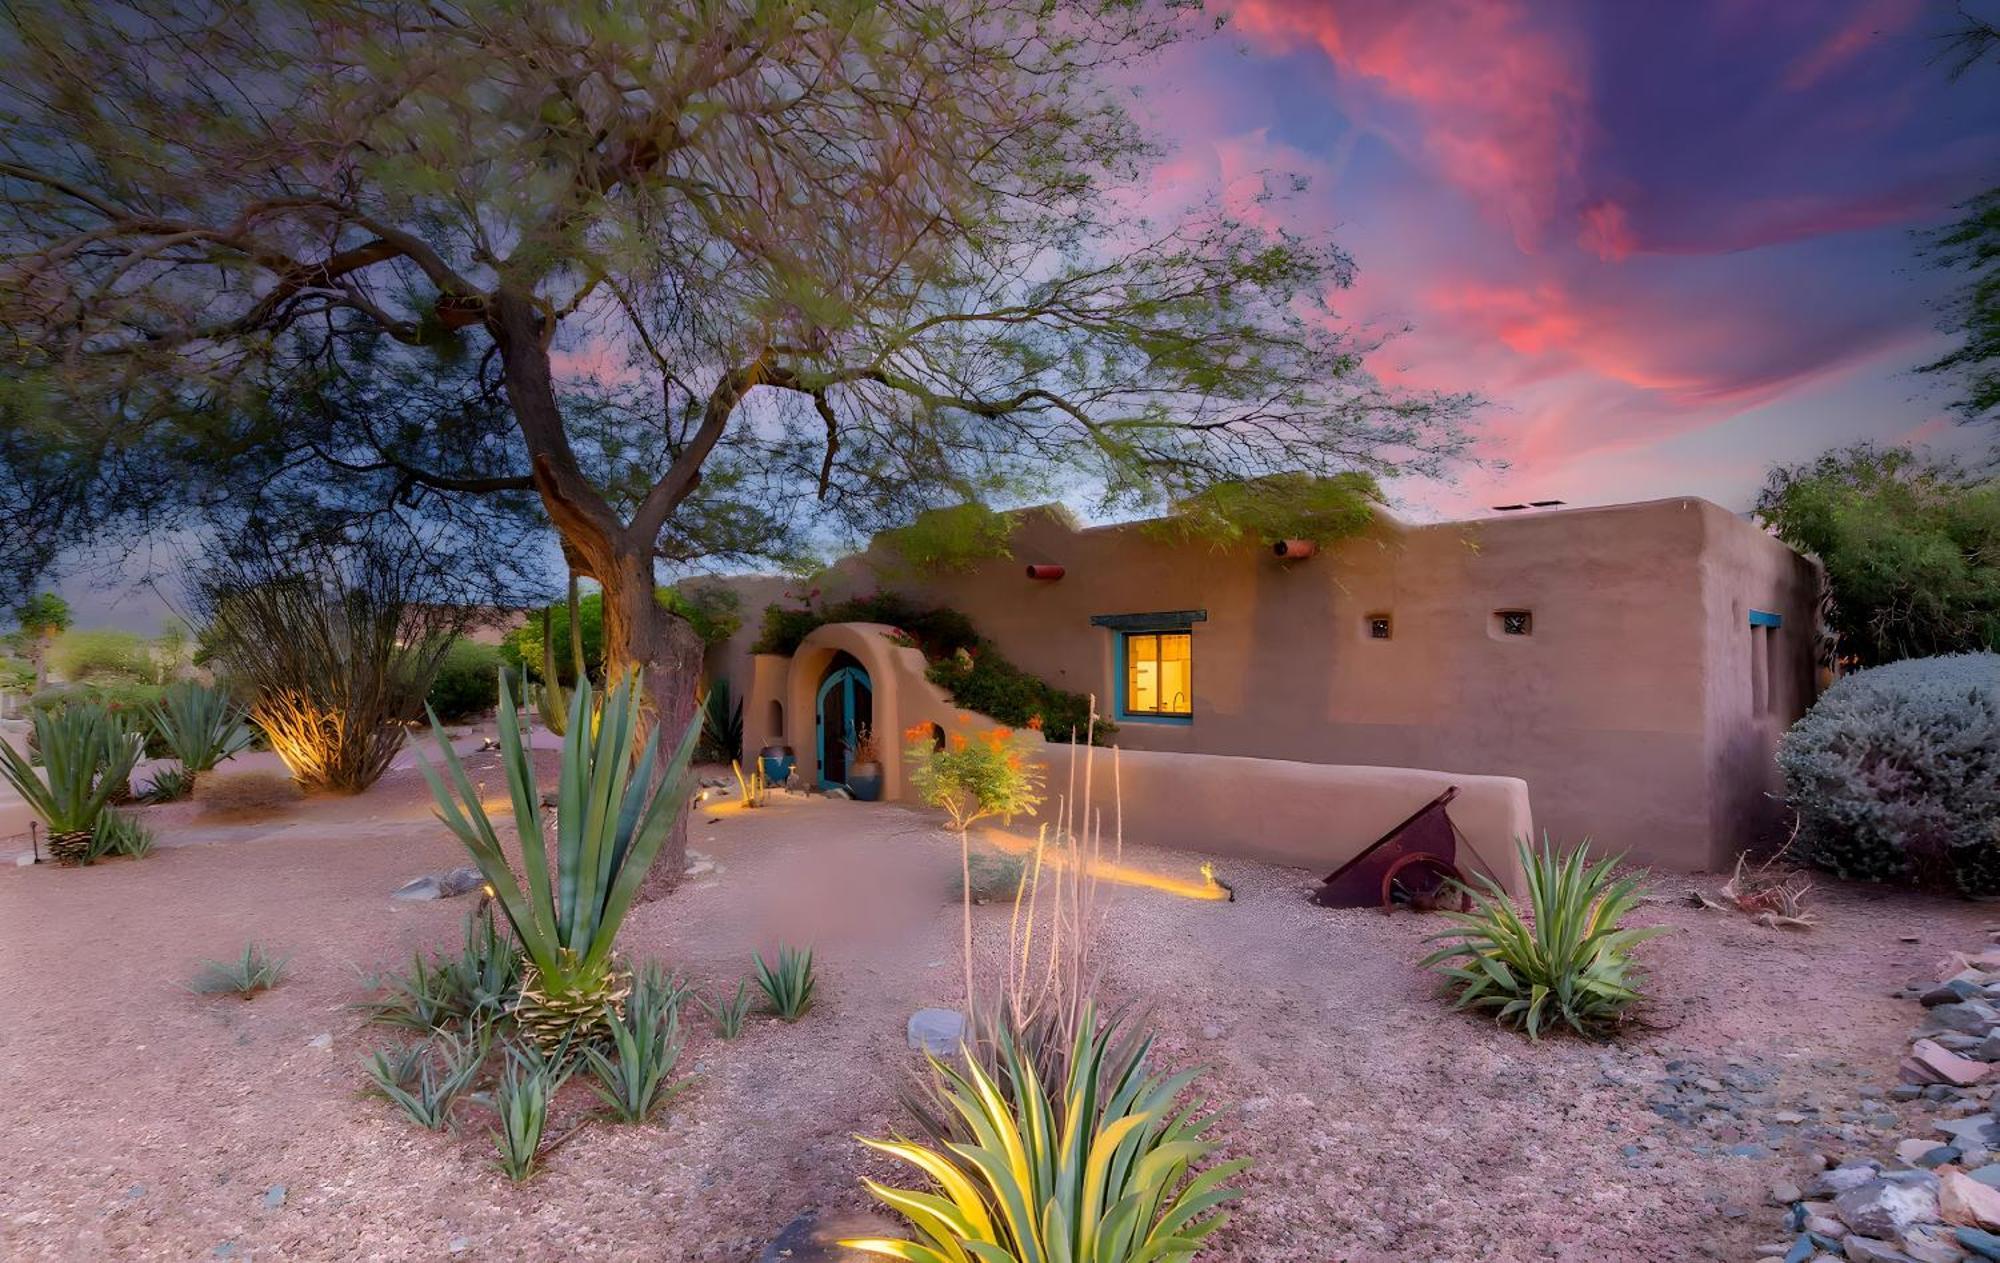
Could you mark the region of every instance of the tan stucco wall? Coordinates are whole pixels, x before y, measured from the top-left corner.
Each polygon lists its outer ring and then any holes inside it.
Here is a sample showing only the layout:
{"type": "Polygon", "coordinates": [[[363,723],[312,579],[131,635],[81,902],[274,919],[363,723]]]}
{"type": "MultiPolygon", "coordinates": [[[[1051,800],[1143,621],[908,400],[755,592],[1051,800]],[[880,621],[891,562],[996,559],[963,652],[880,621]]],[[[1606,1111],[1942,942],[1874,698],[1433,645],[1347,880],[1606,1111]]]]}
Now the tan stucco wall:
{"type": "MultiPolygon", "coordinates": [[[[1527,783],[1516,778],[1467,775],[1406,768],[1341,766],[1272,759],[1145,751],[1088,751],[1093,802],[1108,841],[1120,815],[1125,842],[1295,866],[1328,875],[1449,787],[1460,790],[1447,810],[1464,839],[1458,862],[1463,871],[1485,873],[1516,895],[1523,889],[1514,839],[1533,834],[1527,783]]],[[[1072,794],[1082,801],[1083,769],[1072,769],[1072,746],[1049,743],[1040,748],[1047,767],[1048,793],[1041,815],[1055,817],[1059,795],[1072,794]]]]}
{"type": "MultiPolygon", "coordinates": [[[[1384,520],[1377,532],[1291,563],[1263,547],[1220,550],[1162,542],[1137,525],[1074,530],[1056,513],[1025,512],[1011,543],[1012,557],[937,578],[911,575],[880,548],[843,562],[821,583],[826,600],[884,587],[958,609],[1022,668],[1113,707],[1113,633],[1090,624],[1092,615],[1202,609],[1208,617],[1194,626],[1194,718],[1186,725],[1122,722],[1116,740],[1126,750],[1222,754],[1319,764],[1442,769],[1525,780],[1538,824],[1564,846],[1584,840],[1648,863],[1688,869],[1717,867],[1770,831],[1771,753],[1778,735],[1809,703],[1814,566],[1748,523],[1701,499],[1679,499],[1415,527],[1384,520]],[[1782,614],[1780,686],[1767,713],[1754,715],[1747,672],[1750,608],[1782,614]],[[1531,637],[1500,636],[1493,613],[1516,607],[1534,612],[1531,637]],[[1052,584],[1024,577],[1026,563],[1059,563],[1067,575],[1052,584]],[[1370,640],[1365,619],[1380,612],[1394,619],[1391,640],[1370,640]]],[[[810,739],[811,688],[787,705],[800,755],[810,739]]],[[[759,621],[762,605],[745,598],[746,629],[759,621]]]]}

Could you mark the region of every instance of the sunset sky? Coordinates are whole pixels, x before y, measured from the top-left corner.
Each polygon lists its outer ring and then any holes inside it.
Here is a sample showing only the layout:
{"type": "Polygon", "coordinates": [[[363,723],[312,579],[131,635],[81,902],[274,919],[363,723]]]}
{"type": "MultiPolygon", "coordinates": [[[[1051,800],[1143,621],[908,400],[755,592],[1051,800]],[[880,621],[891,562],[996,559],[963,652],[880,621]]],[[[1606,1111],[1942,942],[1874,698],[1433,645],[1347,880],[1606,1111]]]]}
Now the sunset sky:
{"type": "Polygon", "coordinates": [[[1511,466],[1470,471],[1449,487],[1400,487],[1408,508],[1459,517],[1498,502],[1550,498],[1593,504],[1691,492],[1745,509],[1768,464],[1860,439],[1925,442],[1950,453],[1985,452],[1996,435],[1953,425],[1934,381],[1909,371],[1945,346],[1931,305],[1946,283],[1916,260],[1913,230],[1949,220],[1952,206],[2000,177],[2000,66],[1951,81],[1940,49],[1957,5],[1907,0],[1673,0],[1672,4],[1503,0],[1241,0],[1224,36],[1182,44],[1147,81],[1144,111],[1175,150],[1156,178],[1160,197],[1174,202],[1215,190],[1243,210],[1333,232],[1359,263],[1358,286],[1334,300],[1347,321],[1388,330],[1410,326],[1374,359],[1379,376],[1416,386],[1475,391],[1493,402],[1480,421],[1481,453],[1511,466]],[[1267,176],[1305,175],[1307,190],[1270,205],[1254,201],[1267,176]]]}
{"type": "MultiPolygon", "coordinates": [[[[1399,511],[1418,518],[1478,516],[1497,503],[1552,499],[1585,505],[1691,493],[1746,510],[1768,467],[1862,439],[1927,444],[1940,453],[1984,457],[2000,432],[1954,424],[1938,382],[1910,371],[1948,346],[1933,305],[1951,283],[1917,259],[1915,231],[1951,220],[1953,205],[2000,180],[2000,65],[1949,78],[1941,37],[1959,15],[1950,0],[1215,0],[1231,18],[1221,33],[1180,43],[1139,78],[1139,111],[1169,151],[1143,194],[1165,213],[1215,195],[1238,213],[1330,233],[1359,263],[1357,287],[1332,298],[1343,321],[1393,338],[1370,361],[1379,377],[1411,387],[1474,392],[1490,402],[1476,420],[1482,463],[1446,483],[1392,486],[1399,511]]],[[[144,556],[69,577],[63,587],[90,621],[153,627],[162,607],[129,581],[158,559],[144,556]]],[[[2000,22],[2000,0],[1966,0],[1972,11],[2000,22]]]]}

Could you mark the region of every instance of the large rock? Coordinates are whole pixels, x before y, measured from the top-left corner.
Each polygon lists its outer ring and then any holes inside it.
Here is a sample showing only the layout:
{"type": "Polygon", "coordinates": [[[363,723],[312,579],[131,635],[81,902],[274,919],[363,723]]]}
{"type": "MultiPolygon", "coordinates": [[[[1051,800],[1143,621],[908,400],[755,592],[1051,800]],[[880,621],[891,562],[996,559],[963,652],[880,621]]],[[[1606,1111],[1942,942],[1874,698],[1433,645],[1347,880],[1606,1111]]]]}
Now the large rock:
{"type": "Polygon", "coordinates": [[[1944,1221],[1955,1225],[1993,1230],[2000,1227],[2000,1190],[1957,1170],[1941,1172],[1939,1195],[1940,1214],[1944,1221]]]}
{"type": "Polygon", "coordinates": [[[1884,1239],[1897,1238],[1906,1228],[1939,1220],[1939,1178],[1930,1171],[1891,1172],[1839,1194],[1834,1200],[1837,1215],[1853,1232],[1884,1239]]]}
{"type": "Polygon", "coordinates": [[[1804,1190],[1805,1197],[1815,1199],[1827,1199],[1875,1180],[1880,1173],[1879,1165],[1871,1162],[1844,1165],[1816,1173],[1809,1178],[1804,1190]]]}
{"type": "Polygon", "coordinates": [[[1969,1000],[1956,1003],[1939,1005],[1928,1010],[1922,1028],[1927,1031],[1949,1030],[1982,1037],[2000,1024],[2000,1011],[1981,1000],[1969,1000]]]}
{"type": "Polygon", "coordinates": [[[484,876],[476,866],[466,865],[442,873],[426,875],[413,880],[393,892],[391,898],[407,901],[427,901],[460,896],[479,889],[484,883],[484,876]]]}
{"type": "Polygon", "coordinates": [[[875,1256],[837,1246],[839,1240],[873,1236],[901,1237],[905,1230],[898,1224],[872,1212],[830,1212],[806,1211],[788,1224],[757,1257],[757,1263],[864,1263],[875,1256]]]}
{"type": "Polygon", "coordinates": [[[1887,1242],[1864,1236],[1850,1235],[1842,1241],[1844,1256],[1855,1263],[1910,1263],[1909,1256],[1887,1242]]]}
{"type": "Polygon", "coordinates": [[[926,1052],[934,1056],[944,1056],[957,1052],[964,1037],[965,1019],[959,1011],[936,1008],[926,1008],[916,1011],[908,1020],[906,1032],[909,1045],[912,1049],[926,1052]]]}
{"type": "Polygon", "coordinates": [[[1905,1082],[1916,1084],[1941,1083],[1959,1087],[1971,1086],[1986,1077],[1992,1070],[1991,1064],[1961,1056],[1930,1039],[1918,1039],[1902,1063],[1901,1076],[1905,1082]]]}

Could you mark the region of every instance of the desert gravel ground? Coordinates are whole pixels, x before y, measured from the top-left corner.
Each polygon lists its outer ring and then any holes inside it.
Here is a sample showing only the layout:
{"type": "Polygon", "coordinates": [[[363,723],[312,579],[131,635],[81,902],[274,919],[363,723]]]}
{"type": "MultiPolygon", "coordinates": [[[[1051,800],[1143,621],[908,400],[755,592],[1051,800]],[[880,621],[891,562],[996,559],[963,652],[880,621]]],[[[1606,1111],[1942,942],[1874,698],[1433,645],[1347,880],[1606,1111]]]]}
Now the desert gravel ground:
{"type": "MultiPolygon", "coordinates": [[[[823,980],[821,1006],[795,1026],[760,1017],[733,1043],[690,1020],[692,1084],[659,1123],[577,1129],[519,1189],[489,1168],[485,1116],[467,1106],[456,1135],[423,1132],[361,1092],[361,1059],[392,1037],[355,1013],[364,975],[458,938],[468,901],[399,905],[386,897],[403,880],[463,862],[415,773],[403,768],[360,798],[312,801],[273,821],[215,826],[186,803],[147,810],[164,843],[151,858],[78,870],[0,869],[0,1258],[38,1259],[748,1260],[801,1210],[865,1208],[858,1176],[896,1174],[850,1140],[906,1127],[893,1090],[913,1064],[902,1029],[913,1008],[957,1000],[959,912],[947,893],[957,848],[925,815],[902,808],[779,795],[765,811],[698,815],[692,845],[719,866],[631,917],[625,950],[684,969],[707,994],[734,987],[753,951],[781,942],[814,944],[823,980]],[[292,958],[289,981],[252,1001],[198,997],[184,989],[203,957],[228,957],[252,939],[292,958]]],[[[1911,1018],[1892,990],[1929,972],[1945,949],[1983,943],[1994,909],[1886,892],[1822,887],[1823,927],[1788,933],[1685,905],[1690,878],[1662,878],[1641,916],[1674,931],[1642,949],[1659,999],[1646,1026],[1612,1048],[1556,1038],[1537,1045],[1446,1008],[1415,963],[1438,919],[1308,906],[1311,873],[1222,861],[1238,901],[1208,904],[1142,888],[1118,891],[1104,952],[1109,997],[1149,1004],[1166,1065],[1203,1065],[1227,1154],[1254,1159],[1239,1214],[1205,1259],[1224,1260],[1746,1260],[1770,1228],[1762,1190],[1799,1173],[1805,1149],[1863,1148],[1858,1129],[1895,1130],[1878,1103],[1853,1111],[1859,1089],[1888,1083],[1911,1018]],[[1712,1079],[1729,1111],[1695,1125],[1660,1112],[1660,1084],[1673,1076],[1712,1079]]],[[[1126,857],[1164,873],[1192,877],[1198,857],[1130,848],[1126,857]]],[[[976,909],[987,961],[1005,938],[1006,910],[976,909]]],[[[590,1094],[578,1083],[563,1100],[552,1135],[582,1117],[590,1094]]],[[[499,790],[491,755],[475,761],[499,790]]]]}

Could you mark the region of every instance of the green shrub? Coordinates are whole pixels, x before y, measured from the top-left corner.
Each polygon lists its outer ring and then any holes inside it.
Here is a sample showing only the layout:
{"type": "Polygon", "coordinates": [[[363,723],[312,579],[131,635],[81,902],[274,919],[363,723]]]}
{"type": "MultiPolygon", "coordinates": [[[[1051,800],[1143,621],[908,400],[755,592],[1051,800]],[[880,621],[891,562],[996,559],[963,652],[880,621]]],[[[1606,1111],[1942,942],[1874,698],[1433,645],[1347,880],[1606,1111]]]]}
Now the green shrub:
{"type": "Polygon", "coordinates": [[[868,1179],[863,1184],[884,1205],[909,1220],[915,1239],[865,1238],[841,1243],[864,1253],[904,1260],[989,1259],[1087,1259],[1099,1263],[1186,1262],[1229,1217],[1218,1208],[1238,1194],[1223,1185],[1249,1166],[1243,1159],[1199,1168],[1217,1147],[1206,1136],[1214,1117],[1180,1101],[1197,1072],[1163,1076],[1147,1073],[1143,1048],[1122,1073],[1107,1073],[1117,1024],[1100,1025],[1086,1008],[1063,1084],[1046,1084],[1018,1041],[1004,1041],[1003,1076],[990,1075],[968,1051],[961,1071],[932,1061],[944,1084],[945,1100],[972,1138],[949,1146],[865,1139],[865,1146],[918,1169],[929,1180],[926,1190],[896,1189],[868,1179]]]}
{"type": "MultiPolygon", "coordinates": [[[[552,640],[562,685],[574,685],[576,677],[573,665],[570,608],[567,600],[547,606],[546,632],[542,610],[532,610],[524,623],[504,635],[500,648],[504,661],[518,672],[523,667],[539,678],[544,668],[544,644],[552,640]]],[[[655,593],[658,606],[687,620],[704,645],[715,645],[734,635],[741,625],[740,598],[733,589],[704,584],[687,590],[660,586],[655,593]]],[[[603,598],[600,591],[578,597],[576,622],[581,635],[582,656],[591,674],[596,675],[603,660],[603,598]]]]}
{"type": "Polygon", "coordinates": [[[1011,556],[1008,545],[1017,523],[1016,517],[975,502],[921,512],[909,525],[881,532],[877,541],[897,553],[910,568],[923,575],[963,572],[985,561],[1011,556]]]}
{"type": "Polygon", "coordinates": [[[961,873],[954,874],[951,895],[954,900],[964,899],[968,878],[972,902],[980,904],[995,903],[1010,903],[1016,899],[1026,872],[1026,864],[1021,857],[983,850],[970,850],[961,873]]]}
{"type": "Polygon", "coordinates": [[[1664,928],[1621,928],[1621,921],[1637,903],[1640,887],[1636,877],[1611,878],[1617,857],[1589,863],[1587,841],[1565,858],[1557,855],[1546,838],[1539,852],[1522,841],[1518,850],[1530,898],[1532,924],[1524,922],[1504,890],[1484,875],[1476,875],[1472,913],[1446,913],[1458,927],[1430,937],[1448,943],[1420,963],[1448,978],[1458,992],[1454,1007],[1492,1009],[1498,1022],[1523,1028],[1532,1040],[1559,1022],[1588,1037],[1605,1034],[1620,1022],[1630,1007],[1642,999],[1629,951],[1636,943],[1665,932],[1664,928]]]}
{"type": "Polygon", "coordinates": [[[58,634],[49,650],[49,661],[54,671],[68,681],[125,680],[158,684],[160,671],[147,639],[135,633],[110,629],[72,630],[58,634]]]}
{"type": "Polygon", "coordinates": [[[149,758],[171,757],[171,746],[152,725],[149,718],[150,711],[163,697],[165,690],[161,685],[134,681],[99,681],[90,683],[53,685],[34,693],[29,700],[30,711],[58,711],[75,706],[98,706],[114,715],[144,739],[143,756],[149,758]]]}
{"type": "Polygon", "coordinates": [[[806,636],[823,624],[853,622],[881,623],[898,629],[910,637],[927,658],[934,660],[977,645],[980,641],[970,621],[959,612],[941,607],[921,607],[896,592],[879,592],[849,598],[817,608],[767,605],[759,638],[752,645],[751,652],[792,655],[806,636]]]}
{"type": "Polygon", "coordinates": [[[1878,448],[1866,444],[1830,452],[1807,464],[1772,469],[1756,511],[1787,544],[1820,558],[1832,592],[1827,618],[1838,637],[1839,655],[1869,665],[1963,651],[2000,650],[2000,479],[1921,458],[1907,447],[1878,448]]]}
{"type": "Polygon", "coordinates": [[[1801,852],[1811,862],[1847,879],[1954,885],[1969,895],[2000,895],[2000,653],[1971,653],[1898,662],[1847,676],[1831,687],[1781,741],[1778,754],[1790,805],[1797,811],[1801,852]]]}
{"type": "Polygon", "coordinates": [[[1100,716],[1092,727],[1089,696],[1059,689],[1015,666],[990,644],[982,643],[975,649],[965,649],[930,664],[927,678],[950,693],[955,704],[1017,728],[1034,728],[1055,741],[1082,740],[1090,732],[1094,744],[1107,745],[1117,726],[1100,716]]]}
{"type": "Polygon", "coordinates": [[[24,692],[32,689],[35,682],[35,670],[33,662],[0,654],[0,693],[11,692],[24,692]]]}
{"type": "Polygon", "coordinates": [[[503,664],[500,647],[462,637],[453,640],[443,657],[426,699],[429,706],[440,718],[449,721],[465,720],[492,711],[498,703],[498,674],[503,664]]]}
{"type": "Polygon", "coordinates": [[[1029,812],[1040,803],[1040,766],[1033,762],[1011,729],[986,730],[970,737],[961,732],[951,733],[942,749],[934,744],[927,725],[918,725],[905,732],[910,783],[923,801],[946,812],[953,831],[962,835],[977,821],[994,815],[1007,816],[1029,812]]]}

